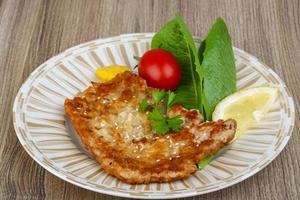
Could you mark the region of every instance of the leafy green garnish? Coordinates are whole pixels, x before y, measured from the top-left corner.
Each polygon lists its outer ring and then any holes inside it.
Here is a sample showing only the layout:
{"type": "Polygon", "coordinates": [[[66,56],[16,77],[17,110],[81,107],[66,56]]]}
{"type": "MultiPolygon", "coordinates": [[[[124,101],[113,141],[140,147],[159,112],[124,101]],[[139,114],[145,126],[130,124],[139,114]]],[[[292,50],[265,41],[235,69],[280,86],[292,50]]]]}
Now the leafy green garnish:
{"type": "Polygon", "coordinates": [[[163,134],[167,132],[168,132],[169,128],[166,123],[166,119],[165,118],[162,114],[160,110],[158,108],[154,108],[153,111],[148,114],[148,118],[151,122],[152,127],[157,133],[161,133],[163,134]]]}
{"type": "Polygon", "coordinates": [[[197,54],[197,52],[193,38],[181,17],[176,16],[173,20],[169,21],[161,30],[154,35],[151,45],[152,48],[160,48],[171,52],[177,59],[181,65],[182,79],[179,87],[176,91],[176,102],[189,109],[194,108],[198,109],[204,116],[205,120],[210,120],[215,107],[223,98],[236,91],[236,76],[235,65],[231,41],[225,22],[220,18],[218,18],[212,27],[204,41],[202,42],[197,54]]]}
{"type": "Polygon", "coordinates": [[[166,116],[164,116],[158,108],[154,108],[153,111],[148,114],[148,119],[151,121],[152,127],[155,131],[156,133],[163,134],[167,133],[170,129],[176,132],[178,132],[181,128],[183,121],[180,115],[170,118],[166,116]]]}
{"type": "Polygon", "coordinates": [[[140,102],[139,107],[140,111],[145,112],[146,110],[150,105],[147,101],[148,100],[144,99],[140,102]]]}
{"type": "MultiPolygon", "coordinates": [[[[181,65],[182,79],[179,88],[175,91],[176,95],[176,99],[172,95],[165,96],[165,101],[169,108],[175,102],[181,104],[188,109],[195,108],[199,110],[204,116],[205,120],[211,120],[215,106],[225,97],[236,91],[236,74],[235,63],[231,41],[226,24],[221,18],[217,18],[211,29],[204,40],[201,44],[197,53],[193,38],[181,17],[176,16],[173,20],[169,21],[161,30],[154,35],[151,45],[152,48],[160,48],[170,52],[175,56],[181,65]]],[[[208,163],[224,151],[224,148],[215,154],[202,160],[198,166],[203,169],[208,163]]],[[[165,124],[163,121],[161,124],[165,124]]]]}
{"type": "Polygon", "coordinates": [[[166,100],[165,100],[167,105],[167,109],[168,109],[173,106],[175,102],[176,94],[174,92],[168,91],[168,94],[166,96],[166,100]]]}
{"type": "MultiPolygon", "coordinates": [[[[201,65],[204,69],[205,76],[204,81],[203,88],[204,96],[203,94],[204,110],[205,118],[211,121],[211,115],[214,110],[216,105],[225,97],[231,94],[236,91],[236,71],[234,57],[232,48],[231,39],[228,30],[224,21],[220,18],[218,18],[212,27],[204,41],[203,40],[199,49],[199,56],[201,63],[201,65]]],[[[205,158],[198,163],[198,168],[201,169],[205,168],[209,163],[224,152],[225,152],[226,148],[221,148],[218,152],[211,156],[205,158]]]]}
{"type": "Polygon", "coordinates": [[[165,112],[173,105],[175,97],[176,97],[175,93],[170,91],[166,92],[164,91],[156,90],[152,92],[152,97],[155,103],[154,105],[148,103],[145,99],[140,102],[140,111],[144,112],[149,108],[153,109],[148,114],[148,118],[150,121],[153,129],[156,133],[160,134],[164,134],[171,130],[175,131],[176,132],[180,131],[181,128],[183,123],[182,116],[178,115],[174,117],[168,117],[165,112]],[[161,103],[165,107],[160,107],[162,106],[161,103]]]}
{"type": "Polygon", "coordinates": [[[169,129],[171,129],[176,132],[179,132],[183,123],[182,117],[179,115],[176,116],[171,118],[169,118],[168,117],[167,122],[169,129]]]}
{"type": "Polygon", "coordinates": [[[182,77],[180,85],[176,91],[176,102],[177,102],[187,108],[198,108],[202,113],[203,109],[201,100],[202,88],[202,83],[204,75],[200,63],[194,41],[186,25],[183,20],[180,16],[176,16],[173,20],[169,21],[160,31],[155,34],[152,40],[151,47],[154,48],[160,48],[166,50],[170,52],[176,57],[179,62],[181,66],[182,77]]]}
{"type": "Polygon", "coordinates": [[[153,98],[155,103],[157,104],[165,97],[166,93],[165,91],[159,90],[154,90],[152,94],[153,98]]]}
{"type": "Polygon", "coordinates": [[[152,125],[153,130],[154,129],[156,133],[160,134],[164,134],[168,132],[169,130],[169,128],[165,121],[165,120],[161,121],[151,121],[152,125]]]}
{"type": "Polygon", "coordinates": [[[226,24],[221,18],[217,18],[210,31],[205,39],[201,44],[199,51],[199,57],[205,74],[204,78],[202,94],[202,101],[204,108],[205,120],[211,120],[212,116],[212,112],[214,111],[216,105],[225,97],[231,94],[236,91],[236,72],[235,63],[231,41],[226,24]]]}
{"type": "Polygon", "coordinates": [[[160,121],[164,120],[164,117],[161,112],[158,108],[154,108],[153,111],[148,114],[148,119],[154,121],[160,121]]]}

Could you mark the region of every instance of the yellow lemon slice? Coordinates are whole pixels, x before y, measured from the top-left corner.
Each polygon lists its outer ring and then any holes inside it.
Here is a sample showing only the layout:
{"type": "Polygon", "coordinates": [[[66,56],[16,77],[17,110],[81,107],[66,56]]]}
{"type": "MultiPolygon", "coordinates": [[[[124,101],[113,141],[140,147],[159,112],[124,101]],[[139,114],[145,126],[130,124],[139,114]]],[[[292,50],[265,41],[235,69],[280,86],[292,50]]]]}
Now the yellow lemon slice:
{"type": "Polygon", "coordinates": [[[258,87],[241,90],[227,97],[220,102],[216,107],[212,117],[214,121],[220,119],[235,119],[237,122],[237,130],[236,137],[237,137],[246,130],[254,125],[261,120],[272,107],[274,104],[279,92],[277,88],[275,87],[261,86],[263,87],[258,87]]]}
{"type": "Polygon", "coordinates": [[[108,81],[112,79],[118,74],[126,71],[130,71],[131,69],[129,67],[116,65],[111,65],[113,66],[109,66],[97,69],[96,71],[96,75],[100,80],[104,82],[108,81]]]}

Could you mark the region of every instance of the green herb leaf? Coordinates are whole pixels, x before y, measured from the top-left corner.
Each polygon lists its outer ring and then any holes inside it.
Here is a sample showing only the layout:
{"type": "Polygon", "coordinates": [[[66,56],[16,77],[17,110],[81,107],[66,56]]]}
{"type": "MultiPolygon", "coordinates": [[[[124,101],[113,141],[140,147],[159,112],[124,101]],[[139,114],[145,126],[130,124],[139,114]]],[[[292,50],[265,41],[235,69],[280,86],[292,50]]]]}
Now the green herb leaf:
{"type": "Polygon", "coordinates": [[[152,105],[148,103],[145,99],[141,101],[139,106],[141,111],[143,112],[150,107],[153,107],[152,111],[148,113],[148,119],[150,120],[152,128],[156,133],[160,134],[164,134],[171,130],[176,131],[174,132],[179,132],[182,126],[183,122],[183,120],[180,115],[170,118],[165,115],[167,109],[171,106],[172,106],[175,100],[175,93],[170,91],[166,92],[165,91],[155,90],[152,94],[153,99],[156,105],[152,105]]]}
{"type": "Polygon", "coordinates": [[[169,129],[168,125],[167,125],[165,120],[160,120],[162,121],[152,121],[152,127],[155,131],[156,133],[160,134],[164,134],[168,132],[169,130],[169,129]]]}
{"type": "Polygon", "coordinates": [[[174,102],[175,104],[175,100],[176,94],[174,92],[168,91],[167,96],[166,94],[167,99],[166,97],[167,110],[168,109],[173,106],[174,102]]]}
{"type": "Polygon", "coordinates": [[[155,103],[157,104],[165,97],[166,93],[165,91],[159,90],[154,90],[152,94],[153,98],[155,103]]]}
{"type": "Polygon", "coordinates": [[[148,114],[148,119],[153,121],[157,120],[156,121],[164,120],[165,118],[162,114],[158,108],[154,108],[153,111],[148,114]]]}
{"type": "Polygon", "coordinates": [[[212,113],[214,110],[216,105],[225,97],[231,94],[236,91],[236,75],[235,62],[232,48],[231,39],[226,25],[224,21],[220,18],[218,18],[212,27],[204,41],[202,43],[199,50],[199,57],[201,61],[201,65],[203,68],[205,76],[204,78],[203,87],[202,102],[204,106],[204,112],[206,120],[211,120],[212,113]]]}
{"type": "Polygon", "coordinates": [[[179,87],[176,91],[176,101],[180,104],[189,109],[192,108],[197,108],[202,112],[201,94],[202,92],[202,83],[204,75],[200,63],[194,41],[186,25],[183,20],[180,16],[176,16],[173,20],[169,21],[160,31],[155,34],[152,40],[151,47],[154,48],[160,48],[170,52],[176,57],[179,62],[181,66],[182,77],[181,82],[179,87]]]}
{"type": "Polygon", "coordinates": [[[183,123],[182,117],[179,115],[176,116],[172,118],[168,118],[167,121],[167,122],[169,129],[171,129],[176,132],[179,132],[183,123]]]}
{"type": "Polygon", "coordinates": [[[169,128],[166,122],[165,115],[164,117],[158,108],[154,108],[153,111],[148,114],[148,118],[151,122],[152,127],[155,131],[157,133],[166,133],[169,129],[169,128]]]}
{"type": "Polygon", "coordinates": [[[148,114],[148,118],[151,122],[152,127],[155,131],[156,133],[163,134],[167,133],[170,129],[176,132],[179,132],[182,126],[183,122],[183,121],[180,115],[170,118],[164,116],[158,108],[154,108],[153,111],[148,114]]]}
{"type": "Polygon", "coordinates": [[[150,104],[146,101],[148,100],[144,99],[140,102],[139,107],[140,111],[145,112],[148,107],[150,107],[150,104]]]}

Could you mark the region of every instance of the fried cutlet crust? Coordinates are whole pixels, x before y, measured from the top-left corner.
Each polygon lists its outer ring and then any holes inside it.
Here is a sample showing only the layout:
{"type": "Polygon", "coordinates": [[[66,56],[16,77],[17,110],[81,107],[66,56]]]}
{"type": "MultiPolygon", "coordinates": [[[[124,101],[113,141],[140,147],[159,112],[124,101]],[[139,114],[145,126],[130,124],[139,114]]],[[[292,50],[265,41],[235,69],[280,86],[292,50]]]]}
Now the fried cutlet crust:
{"type": "Polygon", "coordinates": [[[234,137],[236,128],[236,124],[234,120],[211,122],[202,123],[203,119],[197,110],[187,110],[179,105],[174,106],[166,113],[170,116],[175,116],[179,114],[184,118],[184,125],[181,131],[177,133],[170,133],[163,135],[153,133],[150,122],[148,120],[146,114],[138,111],[139,104],[142,99],[147,99],[151,102],[151,96],[153,88],[147,86],[145,81],[138,76],[130,72],[125,72],[118,75],[111,81],[104,83],[94,83],[83,92],[79,94],[73,99],[65,99],[65,111],[85,146],[92,154],[106,172],[127,183],[136,184],[154,182],[169,182],[187,177],[197,171],[196,164],[202,159],[215,153],[221,148],[229,143],[234,137]]]}

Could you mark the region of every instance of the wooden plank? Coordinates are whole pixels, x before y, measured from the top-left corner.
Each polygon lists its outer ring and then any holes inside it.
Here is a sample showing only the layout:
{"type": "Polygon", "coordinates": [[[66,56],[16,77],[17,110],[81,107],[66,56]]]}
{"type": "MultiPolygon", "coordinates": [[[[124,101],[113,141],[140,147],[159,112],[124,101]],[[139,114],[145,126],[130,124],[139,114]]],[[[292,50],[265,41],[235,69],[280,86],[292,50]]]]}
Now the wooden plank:
{"type": "MultiPolygon", "coordinates": [[[[98,38],[118,35],[123,33],[140,32],[153,32],[158,30],[166,21],[177,13],[181,14],[186,20],[193,34],[199,36],[204,36],[217,16],[223,17],[228,24],[234,45],[256,56],[275,70],[286,83],[294,97],[297,111],[296,122],[299,122],[300,94],[300,86],[298,82],[300,78],[300,1],[296,0],[283,1],[279,0],[213,0],[209,1],[201,0],[197,1],[189,0],[182,1],[160,0],[74,0],[55,0],[47,1],[33,0],[27,1],[5,0],[0,2],[0,114],[0,136],[2,140],[0,144],[0,193],[1,199],[16,198],[23,199],[122,199],[88,191],[63,181],[45,170],[32,160],[22,148],[15,135],[12,123],[12,108],[13,100],[21,84],[36,67],[44,62],[49,58],[72,46],[98,38]]],[[[191,198],[195,199],[299,199],[300,193],[300,155],[300,138],[299,123],[296,123],[293,135],[289,143],[285,149],[271,164],[254,176],[236,185],[220,191],[191,198]]]]}

